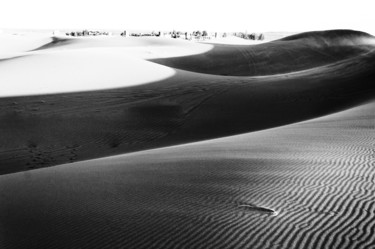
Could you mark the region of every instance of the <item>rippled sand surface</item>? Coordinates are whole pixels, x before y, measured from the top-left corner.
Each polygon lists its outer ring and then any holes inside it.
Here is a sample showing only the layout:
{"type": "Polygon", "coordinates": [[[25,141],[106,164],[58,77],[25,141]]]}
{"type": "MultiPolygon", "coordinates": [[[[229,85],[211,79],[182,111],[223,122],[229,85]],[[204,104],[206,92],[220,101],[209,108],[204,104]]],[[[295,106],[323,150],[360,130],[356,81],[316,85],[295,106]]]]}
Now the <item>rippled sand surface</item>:
{"type": "MultiPolygon", "coordinates": [[[[139,63],[155,63],[174,70],[174,76],[137,86],[81,92],[5,97],[0,99],[0,162],[0,248],[286,248],[373,248],[375,223],[374,187],[375,179],[375,72],[375,58],[370,36],[353,31],[328,31],[295,35],[280,40],[248,47],[219,45],[204,53],[146,60],[139,63]],[[227,63],[221,55],[231,52],[239,56],[227,63]],[[276,61],[288,58],[283,65],[276,61]],[[253,62],[246,65],[250,57],[253,62]],[[206,59],[207,64],[199,66],[206,59]]],[[[68,50],[72,43],[60,43],[58,47],[53,44],[41,49],[43,56],[62,46],[68,50]]],[[[138,61],[143,56],[132,54],[138,61]]]]}

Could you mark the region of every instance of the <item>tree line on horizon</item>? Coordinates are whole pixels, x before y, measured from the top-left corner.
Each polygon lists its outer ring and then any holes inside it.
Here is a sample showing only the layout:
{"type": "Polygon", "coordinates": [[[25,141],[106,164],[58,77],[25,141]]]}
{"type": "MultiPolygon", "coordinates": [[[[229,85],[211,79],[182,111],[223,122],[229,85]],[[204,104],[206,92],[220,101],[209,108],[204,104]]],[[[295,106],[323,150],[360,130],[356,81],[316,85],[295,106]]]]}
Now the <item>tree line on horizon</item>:
{"type": "MultiPolygon", "coordinates": [[[[204,39],[208,39],[212,37],[227,37],[228,35],[232,35],[241,38],[249,40],[264,40],[265,38],[264,33],[245,33],[241,32],[225,33],[227,32],[222,33],[214,32],[209,33],[205,30],[200,31],[200,30],[193,31],[188,33],[189,32],[176,31],[175,30],[168,32],[163,32],[163,36],[169,35],[173,38],[178,38],[183,37],[190,40],[193,38],[200,39],[200,38],[204,39]]],[[[94,31],[85,30],[81,31],[74,31],[64,33],[68,36],[93,36],[106,35],[110,35],[111,33],[103,31],[94,31]]],[[[157,37],[162,35],[161,31],[155,32],[155,31],[143,33],[132,33],[124,31],[119,35],[124,36],[155,36],[157,37]]]]}
{"type": "Polygon", "coordinates": [[[93,36],[106,35],[110,35],[110,33],[108,32],[92,31],[86,30],[82,30],[84,31],[78,31],[66,32],[65,34],[68,36],[93,36]]]}
{"type": "Polygon", "coordinates": [[[245,39],[252,40],[264,40],[265,38],[264,34],[262,33],[251,33],[249,34],[241,32],[235,32],[234,35],[235,36],[245,39]]]}

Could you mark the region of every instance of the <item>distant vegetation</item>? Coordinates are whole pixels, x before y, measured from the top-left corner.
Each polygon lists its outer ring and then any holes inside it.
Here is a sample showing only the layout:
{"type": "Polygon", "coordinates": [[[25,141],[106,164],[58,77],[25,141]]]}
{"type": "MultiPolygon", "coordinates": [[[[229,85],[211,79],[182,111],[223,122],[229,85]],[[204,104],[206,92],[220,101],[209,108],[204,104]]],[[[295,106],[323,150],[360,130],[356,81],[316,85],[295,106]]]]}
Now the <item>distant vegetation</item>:
{"type": "Polygon", "coordinates": [[[264,38],[265,38],[263,33],[253,33],[249,34],[240,32],[236,33],[233,34],[236,36],[244,39],[253,40],[264,40],[264,38]]]}
{"type": "MultiPolygon", "coordinates": [[[[130,36],[138,37],[145,36],[154,36],[159,37],[161,34],[160,30],[159,32],[151,31],[153,32],[138,33],[140,32],[136,33],[130,33],[130,36]]],[[[126,36],[126,32],[125,30],[122,34],[121,32],[121,36],[126,36]]]]}
{"type": "MultiPolygon", "coordinates": [[[[204,40],[213,38],[224,37],[231,35],[245,39],[252,40],[264,40],[265,38],[264,33],[245,33],[241,32],[229,33],[207,32],[206,30],[198,30],[190,32],[180,31],[175,31],[177,30],[162,32],[158,31],[146,32],[130,32],[125,30],[119,34],[124,37],[129,36],[135,37],[152,36],[158,37],[161,36],[165,37],[169,36],[172,38],[181,38],[187,40],[204,40]]],[[[96,31],[85,30],[81,31],[74,31],[64,33],[68,36],[72,36],[74,37],[81,36],[105,36],[112,35],[112,33],[104,31],[96,31]]]]}
{"type": "Polygon", "coordinates": [[[108,32],[92,31],[86,30],[82,30],[84,31],[77,31],[67,32],[66,35],[69,36],[95,36],[106,35],[110,35],[110,33],[108,32]]]}

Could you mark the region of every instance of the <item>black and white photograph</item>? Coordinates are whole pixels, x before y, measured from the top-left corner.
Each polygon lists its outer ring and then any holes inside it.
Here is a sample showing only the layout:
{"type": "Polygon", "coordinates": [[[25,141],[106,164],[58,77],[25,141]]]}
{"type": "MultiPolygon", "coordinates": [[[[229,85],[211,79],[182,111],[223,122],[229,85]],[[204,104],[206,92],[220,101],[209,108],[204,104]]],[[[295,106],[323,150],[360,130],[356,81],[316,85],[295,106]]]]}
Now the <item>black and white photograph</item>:
{"type": "Polygon", "coordinates": [[[0,0],[0,249],[375,249],[375,2],[370,0],[229,0],[225,1],[201,0],[140,0],[134,1],[100,0],[0,0]]]}

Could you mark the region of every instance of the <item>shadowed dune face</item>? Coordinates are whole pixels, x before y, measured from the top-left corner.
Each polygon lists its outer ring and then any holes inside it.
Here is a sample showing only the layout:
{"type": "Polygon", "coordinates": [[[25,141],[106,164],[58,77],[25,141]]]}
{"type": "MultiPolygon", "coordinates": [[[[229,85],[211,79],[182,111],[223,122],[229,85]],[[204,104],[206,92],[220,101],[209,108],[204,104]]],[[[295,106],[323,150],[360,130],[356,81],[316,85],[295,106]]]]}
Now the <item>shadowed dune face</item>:
{"type": "MultiPolygon", "coordinates": [[[[21,97],[0,98],[0,173],[4,174],[93,158],[210,139],[233,135],[270,128],[325,115],[370,101],[375,97],[375,52],[368,45],[358,48],[351,46],[344,48],[330,46],[317,51],[341,51],[343,59],[306,70],[285,74],[256,77],[221,76],[178,70],[173,76],[158,82],[136,86],[107,90],[21,97]]],[[[311,59],[313,66],[315,61],[324,60],[325,54],[314,52],[307,46],[290,53],[311,59]]],[[[297,43],[286,45],[270,43],[281,51],[285,51],[286,47],[302,46],[297,38],[297,43]]],[[[265,57],[259,52],[253,60],[262,61],[265,57]]],[[[238,51],[238,46],[226,46],[234,51],[238,51]]],[[[247,46],[250,51],[258,46],[247,46]]],[[[233,63],[233,70],[237,69],[237,64],[233,63]]],[[[283,58],[276,56],[275,61],[283,58]]],[[[29,79],[31,84],[36,79],[29,79]]],[[[289,57],[284,60],[287,65],[289,57]]],[[[197,65],[190,61],[191,66],[197,65]]]]}
{"type": "Polygon", "coordinates": [[[375,226],[373,194],[375,178],[374,164],[375,116],[375,102],[329,116],[292,125],[238,136],[170,148],[160,149],[25,172],[0,176],[0,233],[0,245],[4,248],[138,248],[252,248],[256,249],[271,248],[289,249],[294,248],[361,249],[372,248],[375,238],[372,232],[375,226]],[[272,209],[277,212],[276,216],[269,215],[272,209]]]}
{"type": "Polygon", "coordinates": [[[58,47],[63,46],[61,47],[66,46],[72,44],[76,43],[75,42],[73,39],[65,38],[53,37],[50,39],[52,39],[51,41],[39,47],[32,50],[30,51],[34,51],[46,49],[58,47]]]}
{"type": "Polygon", "coordinates": [[[292,35],[279,39],[282,41],[287,41],[298,40],[305,39],[303,40],[311,45],[320,46],[326,46],[347,45],[351,46],[356,45],[365,45],[370,41],[368,40],[373,40],[373,36],[367,33],[359,31],[349,30],[331,30],[327,31],[318,31],[306,32],[292,35]]]}
{"type": "Polygon", "coordinates": [[[213,49],[203,54],[189,56],[170,58],[153,59],[152,61],[164,65],[179,69],[196,72],[209,74],[233,76],[262,76],[294,72],[334,63],[341,60],[351,58],[367,52],[374,49],[375,41],[374,37],[366,33],[348,30],[335,30],[333,31],[311,32],[290,36],[286,38],[262,44],[252,46],[240,45],[236,46],[226,45],[215,45],[213,49]]]}

